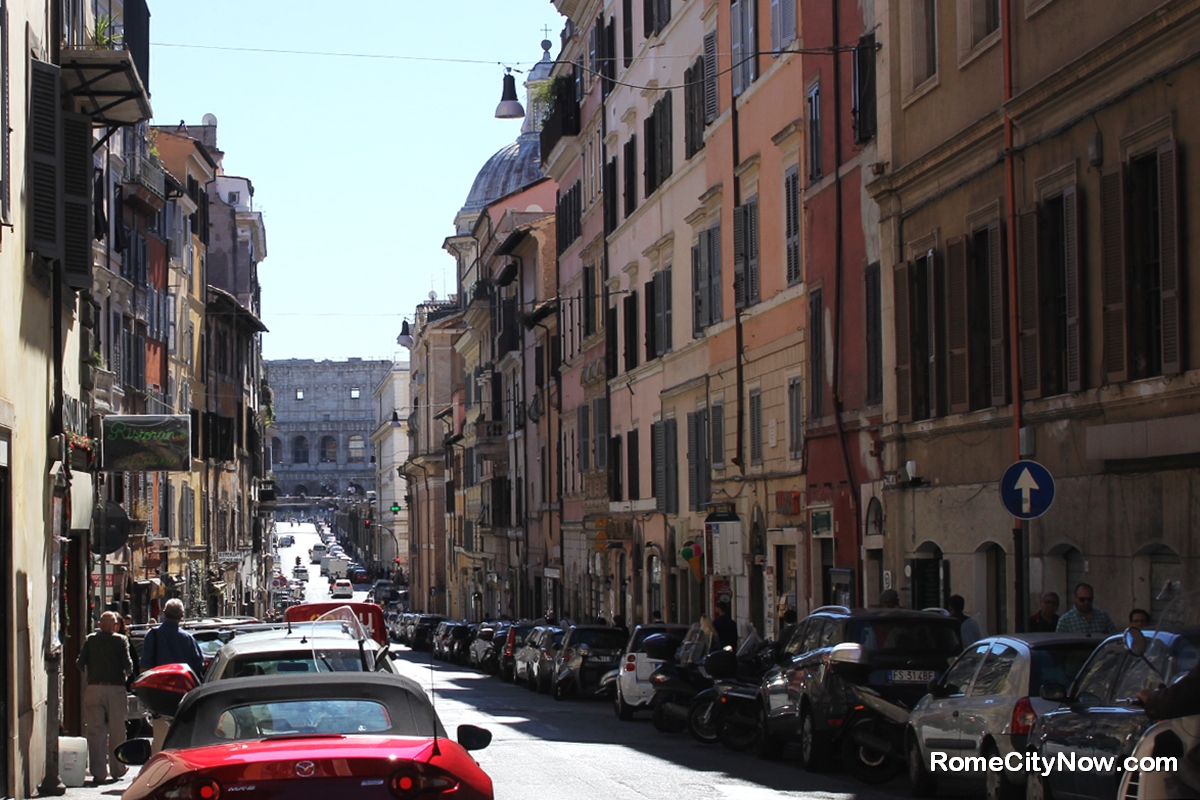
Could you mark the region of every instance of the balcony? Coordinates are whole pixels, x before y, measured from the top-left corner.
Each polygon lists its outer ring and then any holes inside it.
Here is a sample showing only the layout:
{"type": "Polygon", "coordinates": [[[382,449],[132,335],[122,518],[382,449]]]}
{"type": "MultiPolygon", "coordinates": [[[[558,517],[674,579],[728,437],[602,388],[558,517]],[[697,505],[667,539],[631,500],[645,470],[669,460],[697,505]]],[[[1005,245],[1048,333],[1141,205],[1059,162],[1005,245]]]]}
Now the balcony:
{"type": "Polygon", "coordinates": [[[124,395],[119,382],[115,373],[104,369],[94,368],[93,373],[94,384],[93,393],[93,399],[96,411],[107,413],[113,413],[119,409],[124,395]]]}
{"type": "Polygon", "coordinates": [[[480,420],[476,423],[476,450],[484,459],[495,460],[503,458],[506,454],[506,440],[505,427],[503,421],[495,420],[480,420]]]}
{"type": "Polygon", "coordinates": [[[547,161],[554,148],[563,137],[578,136],[580,132],[580,115],[579,100],[575,95],[575,80],[573,76],[560,76],[555,79],[551,93],[551,101],[548,115],[544,122],[540,135],[540,151],[543,162],[547,161]]]}
{"type": "Polygon", "coordinates": [[[108,127],[133,124],[151,119],[152,113],[149,98],[149,28],[150,14],[146,0],[125,0],[122,18],[111,22],[97,19],[92,30],[86,30],[82,18],[66,20],[70,30],[61,57],[61,73],[66,93],[72,100],[72,110],[92,116],[94,125],[108,127]]]}
{"type": "Polygon", "coordinates": [[[136,197],[149,205],[154,206],[143,193],[146,193],[161,202],[165,200],[165,173],[158,159],[144,150],[144,142],[138,142],[136,147],[125,152],[125,166],[123,174],[123,182],[134,190],[126,194],[127,198],[136,197]]]}

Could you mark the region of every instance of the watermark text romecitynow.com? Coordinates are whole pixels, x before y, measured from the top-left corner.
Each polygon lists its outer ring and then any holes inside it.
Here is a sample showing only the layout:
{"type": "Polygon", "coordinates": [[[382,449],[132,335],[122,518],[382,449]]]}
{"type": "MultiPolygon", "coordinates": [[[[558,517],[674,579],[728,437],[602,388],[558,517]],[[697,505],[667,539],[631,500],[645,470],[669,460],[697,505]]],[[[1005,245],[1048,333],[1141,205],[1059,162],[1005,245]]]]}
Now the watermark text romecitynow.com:
{"type": "Polygon", "coordinates": [[[998,756],[952,756],[944,752],[932,752],[930,756],[930,772],[951,772],[1016,771],[1035,772],[1047,777],[1053,772],[1104,772],[1111,773],[1115,771],[1144,772],[1173,772],[1178,770],[1178,759],[1174,757],[1138,757],[1131,756],[1120,759],[1114,756],[1103,757],[1079,756],[1074,753],[1059,752],[1055,757],[1047,758],[1035,753],[1013,752],[1004,757],[998,756]]]}

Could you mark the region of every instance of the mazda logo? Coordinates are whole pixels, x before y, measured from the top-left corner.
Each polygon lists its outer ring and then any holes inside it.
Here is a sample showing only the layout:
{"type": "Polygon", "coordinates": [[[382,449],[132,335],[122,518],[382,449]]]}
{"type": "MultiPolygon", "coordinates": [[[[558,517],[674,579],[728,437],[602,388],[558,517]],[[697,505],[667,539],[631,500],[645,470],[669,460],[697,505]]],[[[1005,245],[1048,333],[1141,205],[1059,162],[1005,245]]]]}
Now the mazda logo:
{"type": "Polygon", "coordinates": [[[315,764],[311,761],[301,761],[296,764],[295,769],[296,774],[298,777],[305,778],[313,776],[315,772],[315,764]]]}

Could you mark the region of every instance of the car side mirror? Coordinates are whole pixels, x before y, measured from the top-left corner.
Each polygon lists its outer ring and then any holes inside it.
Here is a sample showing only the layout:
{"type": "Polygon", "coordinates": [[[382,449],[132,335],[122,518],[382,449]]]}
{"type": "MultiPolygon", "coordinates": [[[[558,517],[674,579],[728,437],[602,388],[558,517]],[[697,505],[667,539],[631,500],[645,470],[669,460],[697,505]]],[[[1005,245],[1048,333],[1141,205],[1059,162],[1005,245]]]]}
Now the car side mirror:
{"type": "Polygon", "coordinates": [[[134,738],[126,741],[116,747],[114,753],[118,761],[127,765],[139,766],[145,764],[152,755],[152,740],[147,738],[134,738]]]}
{"type": "Polygon", "coordinates": [[[476,726],[463,724],[458,726],[457,731],[457,741],[466,751],[480,750],[486,748],[490,743],[492,739],[492,734],[487,730],[476,726]]]}
{"type": "Polygon", "coordinates": [[[1057,702],[1064,702],[1067,698],[1067,691],[1065,687],[1060,684],[1051,682],[1042,685],[1039,692],[1041,698],[1047,700],[1057,702]]]}
{"type": "Polygon", "coordinates": [[[1144,635],[1140,629],[1131,627],[1125,630],[1124,635],[1124,644],[1126,649],[1133,655],[1140,658],[1145,654],[1146,648],[1146,641],[1144,635]]]}

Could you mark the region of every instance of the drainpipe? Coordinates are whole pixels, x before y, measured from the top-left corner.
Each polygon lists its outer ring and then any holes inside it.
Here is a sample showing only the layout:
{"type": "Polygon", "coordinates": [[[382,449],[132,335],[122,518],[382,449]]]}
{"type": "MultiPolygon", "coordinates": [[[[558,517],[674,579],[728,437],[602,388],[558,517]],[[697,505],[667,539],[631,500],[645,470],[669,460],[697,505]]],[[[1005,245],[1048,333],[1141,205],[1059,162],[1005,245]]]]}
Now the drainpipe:
{"type": "MultiPolygon", "coordinates": [[[[1016,227],[1016,210],[1014,144],[1014,125],[1006,104],[1013,98],[1012,29],[1011,0],[1000,0],[1002,30],[1001,34],[1003,75],[1005,163],[1008,265],[1010,345],[1011,356],[1014,460],[1021,460],[1020,433],[1022,426],[1022,392],[1019,364],[1019,325],[1017,304],[1018,290],[1015,231],[1016,227]]],[[[1029,523],[1015,520],[1013,530],[1015,570],[1015,628],[1019,633],[1025,630],[1028,617],[1029,547],[1029,523]]]]}

